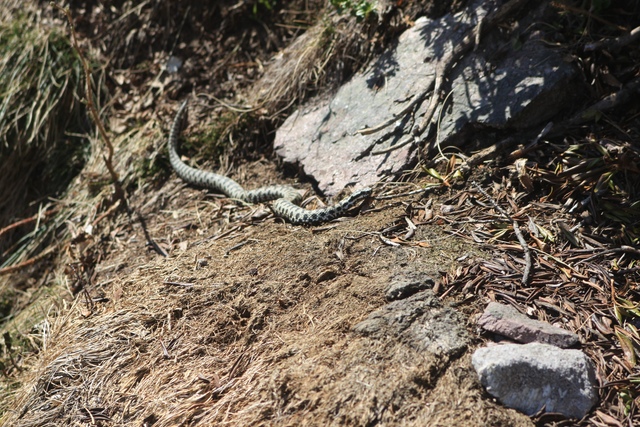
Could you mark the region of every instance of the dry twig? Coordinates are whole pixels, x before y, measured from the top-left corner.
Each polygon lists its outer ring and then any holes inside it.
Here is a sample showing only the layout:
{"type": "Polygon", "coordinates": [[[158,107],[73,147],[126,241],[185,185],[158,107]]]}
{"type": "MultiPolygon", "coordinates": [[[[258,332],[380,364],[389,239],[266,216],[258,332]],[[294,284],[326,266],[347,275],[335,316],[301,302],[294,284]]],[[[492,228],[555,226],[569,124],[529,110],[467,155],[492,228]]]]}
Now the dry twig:
{"type": "MultiPolygon", "coordinates": [[[[99,115],[93,100],[94,97],[91,85],[92,80],[90,70],[87,62],[79,47],[77,40],[77,36],[70,11],[54,2],[50,2],[51,6],[56,8],[63,12],[66,16],[70,26],[72,43],[81,61],[85,75],[86,87],[86,100],[88,108],[107,149],[107,155],[103,155],[103,159],[112,179],[115,192],[115,199],[120,201],[125,208],[131,220],[133,221],[133,210],[129,204],[117,173],[113,165],[114,148],[99,115]]],[[[151,237],[148,231],[143,216],[137,215],[141,225],[146,239],[148,243],[155,251],[163,256],[167,257],[168,255],[151,237]]]]}
{"type": "Polygon", "coordinates": [[[91,73],[86,59],[82,53],[77,41],[77,36],[71,15],[69,9],[61,6],[54,2],[50,2],[51,6],[56,8],[65,14],[70,26],[72,44],[78,55],[84,71],[86,88],[86,103],[94,122],[98,128],[101,137],[107,149],[107,156],[103,155],[104,162],[111,176],[115,189],[115,193],[116,199],[124,199],[124,193],[118,175],[113,166],[113,160],[114,148],[102,122],[93,100],[93,93],[91,85],[92,81],[91,73]]]}
{"type": "Polygon", "coordinates": [[[589,262],[601,256],[613,253],[629,253],[634,254],[640,256],[640,250],[629,246],[623,245],[618,248],[613,248],[602,251],[587,258],[577,262],[576,265],[589,262]]]}
{"type": "Polygon", "coordinates": [[[0,230],[0,236],[14,229],[27,224],[31,223],[40,219],[43,217],[46,217],[56,213],[59,211],[59,208],[54,208],[47,211],[34,215],[31,217],[20,220],[9,225],[1,229],[0,230]]]}
{"type": "Polygon", "coordinates": [[[614,51],[626,46],[637,41],[640,37],[640,27],[637,27],[632,30],[627,35],[611,39],[601,40],[597,42],[589,43],[584,46],[584,51],[589,52],[599,50],[612,50],[614,51]]]}
{"type": "MultiPolygon", "coordinates": [[[[601,100],[569,119],[566,124],[567,126],[580,124],[593,119],[603,112],[632,101],[632,100],[637,99],[637,97],[640,92],[640,77],[636,77],[636,78],[628,82],[617,92],[607,96],[601,100]]],[[[552,132],[555,135],[564,130],[564,127],[560,126],[559,129],[554,128],[552,132]]]]}
{"type": "Polygon", "coordinates": [[[51,253],[56,249],[57,249],[58,245],[52,245],[37,255],[29,259],[19,263],[0,269],[0,276],[12,273],[32,265],[38,261],[42,259],[51,253]]]}
{"type": "Polygon", "coordinates": [[[517,222],[478,184],[474,181],[472,183],[482,195],[486,197],[501,215],[511,222],[515,233],[519,242],[523,249],[526,263],[521,283],[526,285],[529,281],[532,263],[531,253],[517,222]]]}

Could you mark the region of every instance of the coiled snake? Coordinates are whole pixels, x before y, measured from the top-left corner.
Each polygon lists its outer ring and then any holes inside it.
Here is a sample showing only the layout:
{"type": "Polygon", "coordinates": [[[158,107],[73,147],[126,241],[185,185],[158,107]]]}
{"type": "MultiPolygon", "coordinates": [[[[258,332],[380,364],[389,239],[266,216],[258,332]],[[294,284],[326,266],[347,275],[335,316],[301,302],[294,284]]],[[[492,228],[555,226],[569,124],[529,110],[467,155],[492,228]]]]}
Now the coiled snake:
{"type": "Polygon", "coordinates": [[[355,192],[335,205],[322,209],[308,210],[296,205],[301,202],[301,195],[292,187],[280,185],[266,186],[253,190],[247,191],[235,181],[222,175],[193,168],[184,163],[180,158],[177,152],[177,147],[181,125],[186,114],[187,101],[184,101],[179,108],[171,128],[168,140],[168,146],[170,162],[177,175],[188,183],[224,193],[228,197],[249,203],[257,203],[275,200],[271,207],[275,214],[294,224],[304,224],[311,225],[326,222],[336,218],[342,216],[359,202],[370,196],[373,191],[369,188],[365,188],[355,192]]]}

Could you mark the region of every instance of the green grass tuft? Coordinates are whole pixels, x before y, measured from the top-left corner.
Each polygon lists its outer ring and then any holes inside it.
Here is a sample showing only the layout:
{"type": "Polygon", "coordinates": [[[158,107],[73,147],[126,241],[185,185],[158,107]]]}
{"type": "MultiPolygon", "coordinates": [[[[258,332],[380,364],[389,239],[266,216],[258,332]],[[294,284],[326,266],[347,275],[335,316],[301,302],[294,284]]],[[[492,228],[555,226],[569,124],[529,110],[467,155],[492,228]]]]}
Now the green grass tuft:
{"type": "MultiPolygon", "coordinates": [[[[88,141],[76,135],[90,129],[78,99],[78,89],[81,85],[82,74],[81,65],[67,36],[57,29],[33,24],[35,20],[28,16],[18,16],[14,20],[0,25],[0,228],[37,212],[39,205],[46,203],[48,197],[59,195],[67,186],[70,181],[81,169],[89,147],[88,141]]],[[[0,266],[5,265],[7,260],[2,254],[19,236],[4,236],[0,245],[0,266]]]]}

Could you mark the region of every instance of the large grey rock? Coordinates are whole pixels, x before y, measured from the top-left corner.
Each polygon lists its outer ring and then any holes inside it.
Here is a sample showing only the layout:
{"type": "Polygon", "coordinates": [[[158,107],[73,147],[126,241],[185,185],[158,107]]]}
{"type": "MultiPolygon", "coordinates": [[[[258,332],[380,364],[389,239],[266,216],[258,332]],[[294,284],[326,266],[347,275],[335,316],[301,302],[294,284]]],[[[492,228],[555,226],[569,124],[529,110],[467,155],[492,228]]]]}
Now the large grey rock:
{"type": "MultiPolygon", "coordinates": [[[[417,160],[415,147],[408,145],[384,155],[371,156],[367,153],[394,145],[405,138],[416,124],[420,123],[428,102],[422,102],[416,114],[400,115],[394,124],[379,132],[369,135],[358,134],[357,130],[375,126],[395,117],[416,97],[424,94],[434,79],[436,64],[460,42],[467,32],[476,25],[478,18],[494,8],[495,2],[487,0],[475,0],[463,12],[433,20],[422,18],[416,20],[415,26],[403,33],[395,45],[339,89],[335,96],[316,100],[294,112],[278,130],[274,144],[276,151],[287,162],[299,164],[305,172],[317,181],[319,190],[328,195],[335,195],[348,185],[363,187],[375,183],[383,176],[397,174],[417,160]]],[[[448,77],[452,82],[447,107],[437,114],[440,120],[438,139],[440,143],[461,143],[469,132],[479,127],[500,128],[526,127],[537,124],[562,110],[571,99],[572,87],[568,83],[576,71],[562,59],[561,53],[548,48],[541,42],[542,36],[527,32],[528,37],[519,49],[498,50],[510,42],[496,34],[485,37],[477,50],[463,58],[448,77]]],[[[520,27],[528,27],[524,21],[520,27]]]]}
{"type": "Polygon", "coordinates": [[[376,338],[394,337],[418,351],[426,351],[438,356],[454,357],[462,353],[467,347],[470,339],[465,327],[465,320],[458,312],[448,307],[444,307],[432,291],[427,290],[402,300],[392,302],[371,313],[366,319],[355,326],[354,331],[376,338]]]}
{"type": "Polygon", "coordinates": [[[477,349],[472,356],[472,363],[480,378],[482,384],[490,394],[498,399],[506,406],[519,410],[528,415],[532,415],[544,408],[546,412],[560,413],[569,418],[582,418],[598,400],[597,385],[594,366],[589,358],[580,350],[567,350],[546,344],[533,343],[524,345],[514,344],[499,345],[477,349]]]}
{"type": "Polygon", "coordinates": [[[477,322],[479,326],[488,331],[502,335],[516,341],[523,343],[537,342],[550,344],[558,347],[565,348],[571,347],[579,343],[579,336],[569,331],[554,326],[547,323],[532,319],[520,313],[513,307],[491,301],[477,322]]]}

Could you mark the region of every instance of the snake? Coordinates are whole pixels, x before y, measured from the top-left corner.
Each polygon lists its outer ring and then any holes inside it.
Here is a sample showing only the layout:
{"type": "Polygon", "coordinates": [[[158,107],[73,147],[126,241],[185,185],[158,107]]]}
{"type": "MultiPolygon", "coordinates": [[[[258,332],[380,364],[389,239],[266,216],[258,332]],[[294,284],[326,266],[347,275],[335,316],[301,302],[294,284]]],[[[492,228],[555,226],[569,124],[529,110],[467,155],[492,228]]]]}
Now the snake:
{"type": "Polygon", "coordinates": [[[168,142],[168,147],[170,163],[176,174],[184,181],[189,184],[219,192],[233,199],[252,204],[273,201],[271,208],[274,214],[296,225],[317,225],[346,215],[348,211],[362,201],[370,197],[373,189],[367,187],[356,191],[333,206],[312,210],[298,206],[302,200],[301,194],[291,186],[283,185],[270,185],[247,191],[239,183],[228,177],[212,172],[191,167],[182,161],[178,153],[178,143],[180,131],[186,115],[188,101],[184,100],[179,107],[169,133],[168,142]]]}

